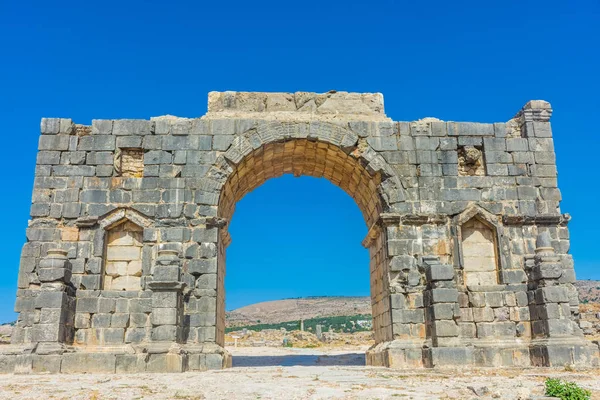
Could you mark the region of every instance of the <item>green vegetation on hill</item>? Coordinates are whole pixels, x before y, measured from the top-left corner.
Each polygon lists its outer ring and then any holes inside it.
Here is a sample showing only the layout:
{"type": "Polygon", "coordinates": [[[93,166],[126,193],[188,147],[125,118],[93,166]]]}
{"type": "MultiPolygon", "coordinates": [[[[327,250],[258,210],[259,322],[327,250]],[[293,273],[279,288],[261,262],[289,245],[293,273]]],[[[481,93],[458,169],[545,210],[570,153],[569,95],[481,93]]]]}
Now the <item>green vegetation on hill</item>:
{"type": "MultiPolygon", "coordinates": [[[[304,320],[304,331],[316,332],[316,325],[322,325],[322,332],[329,332],[330,330],[336,332],[351,332],[370,331],[372,324],[372,319],[371,315],[363,314],[357,314],[359,315],[326,317],[313,318],[304,320]]],[[[259,324],[244,326],[230,327],[226,328],[226,333],[237,331],[244,329],[255,331],[259,331],[267,329],[279,329],[284,328],[289,331],[300,329],[300,320],[269,324],[259,324]]]]}

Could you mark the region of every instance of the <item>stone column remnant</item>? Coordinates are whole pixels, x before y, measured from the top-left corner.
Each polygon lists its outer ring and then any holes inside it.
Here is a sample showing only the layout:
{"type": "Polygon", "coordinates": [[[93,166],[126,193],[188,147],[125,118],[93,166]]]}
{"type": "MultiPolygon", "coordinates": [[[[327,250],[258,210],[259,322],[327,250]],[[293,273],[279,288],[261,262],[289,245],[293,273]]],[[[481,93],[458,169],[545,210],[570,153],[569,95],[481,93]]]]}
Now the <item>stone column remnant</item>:
{"type": "Polygon", "coordinates": [[[597,349],[594,345],[583,346],[580,339],[584,334],[578,325],[571,317],[570,297],[568,287],[560,282],[563,272],[563,264],[561,256],[557,255],[551,243],[551,238],[548,231],[543,231],[537,236],[535,254],[528,262],[530,269],[530,290],[528,294],[530,301],[531,326],[533,339],[533,344],[531,355],[533,364],[540,366],[561,366],[593,361],[597,349]]]}
{"type": "Polygon", "coordinates": [[[182,323],[183,317],[182,294],[185,284],[180,281],[180,260],[178,251],[168,248],[159,249],[153,273],[153,281],[147,284],[152,293],[152,313],[151,317],[152,327],[152,340],[159,342],[169,342],[180,343],[182,339],[182,323]]]}
{"type": "Polygon", "coordinates": [[[183,305],[182,292],[185,287],[185,283],[181,282],[180,261],[180,251],[177,246],[164,246],[159,248],[153,272],[153,281],[148,283],[148,287],[152,292],[152,307],[151,320],[152,328],[151,339],[154,344],[148,348],[150,355],[148,363],[149,370],[172,372],[183,372],[186,368],[187,356],[179,344],[183,342],[183,305]]]}
{"type": "Polygon", "coordinates": [[[73,322],[75,310],[74,290],[70,285],[72,270],[72,266],[67,257],[67,251],[60,249],[49,249],[46,256],[39,263],[38,277],[41,283],[41,291],[36,300],[36,309],[40,309],[40,316],[39,323],[34,326],[33,330],[32,341],[39,343],[72,343],[74,334],[73,322]]]}

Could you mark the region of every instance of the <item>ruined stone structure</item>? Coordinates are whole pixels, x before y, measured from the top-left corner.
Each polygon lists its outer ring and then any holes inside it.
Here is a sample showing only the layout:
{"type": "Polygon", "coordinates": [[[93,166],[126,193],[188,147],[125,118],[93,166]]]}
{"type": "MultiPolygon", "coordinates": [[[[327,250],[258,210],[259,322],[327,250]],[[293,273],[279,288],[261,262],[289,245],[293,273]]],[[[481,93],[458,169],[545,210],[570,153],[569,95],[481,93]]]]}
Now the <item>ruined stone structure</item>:
{"type": "Polygon", "coordinates": [[[352,196],[362,212],[369,232],[363,243],[370,251],[371,296],[376,344],[367,354],[367,364],[393,367],[482,366],[527,366],[598,365],[598,346],[584,340],[580,326],[574,267],[569,251],[568,214],[561,214],[553,141],[549,121],[552,110],[546,101],[530,101],[507,123],[446,122],[431,118],[410,122],[395,122],[385,116],[381,94],[329,93],[260,93],[210,92],[207,115],[196,119],[162,117],[149,120],[94,120],[91,126],[76,125],[69,119],[42,119],[28,236],[22,252],[16,306],[19,316],[11,344],[0,351],[0,370],[7,372],[98,372],[181,371],[228,367],[231,362],[224,345],[226,248],[231,241],[227,229],[238,200],[270,178],[288,174],[324,177],[352,196]]]}

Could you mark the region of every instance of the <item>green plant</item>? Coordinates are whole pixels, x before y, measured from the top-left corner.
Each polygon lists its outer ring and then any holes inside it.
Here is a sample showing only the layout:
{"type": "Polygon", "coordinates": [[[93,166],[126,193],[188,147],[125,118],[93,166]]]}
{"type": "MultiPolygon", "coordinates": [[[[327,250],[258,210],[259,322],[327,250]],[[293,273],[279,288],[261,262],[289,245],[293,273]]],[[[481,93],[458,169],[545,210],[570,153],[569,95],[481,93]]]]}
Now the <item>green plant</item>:
{"type": "Polygon", "coordinates": [[[590,400],[591,392],[578,386],[576,383],[563,381],[559,379],[548,378],[545,382],[546,395],[549,396],[557,397],[563,400],[590,400]]]}
{"type": "MultiPolygon", "coordinates": [[[[304,327],[305,331],[310,331],[315,332],[317,325],[322,325],[322,332],[329,332],[330,328],[334,331],[358,332],[371,330],[372,317],[370,315],[356,314],[358,315],[346,316],[324,317],[313,318],[304,320],[304,327]],[[358,323],[360,320],[369,322],[367,324],[359,325],[358,323]],[[352,325],[351,328],[347,326],[352,325]]],[[[245,329],[255,331],[260,331],[266,329],[279,329],[284,328],[289,331],[292,330],[300,330],[300,320],[295,320],[278,323],[268,324],[261,324],[260,321],[254,325],[237,326],[233,327],[227,327],[225,332],[228,333],[245,329]]]]}

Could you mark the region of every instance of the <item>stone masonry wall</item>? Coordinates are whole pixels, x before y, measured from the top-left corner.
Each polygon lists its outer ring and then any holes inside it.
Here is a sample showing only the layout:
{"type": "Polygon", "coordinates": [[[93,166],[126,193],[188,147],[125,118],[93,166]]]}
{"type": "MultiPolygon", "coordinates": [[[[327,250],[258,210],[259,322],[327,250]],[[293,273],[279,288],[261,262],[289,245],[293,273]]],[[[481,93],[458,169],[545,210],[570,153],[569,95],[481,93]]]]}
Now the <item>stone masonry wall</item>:
{"type": "Polygon", "coordinates": [[[287,173],[324,177],[344,189],[358,204],[369,232],[363,244],[370,250],[371,291],[376,345],[367,355],[369,364],[399,367],[432,367],[459,363],[467,365],[597,365],[598,348],[582,340],[573,263],[569,253],[568,214],[561,214],[553,140],[549,121],[552,110],[546,101],[531,101],[506,123],[445,122],[432,118],[396,123],[385,116],[381,94],[332,93],[266,93],[210,92],[208,113],[200,118],[159,117],[148,120],[93,120],[91,126],[76,125],[69,119],[43,118],[27,239],[22,252],[15,309],[19,314],[11,349],[0,356],[1,370],[38,371],[179,371],[227,367],[230,361],[224,346],[226,249],[231,240],[227,228],[239,199],[270,178],[287,173]]]}

